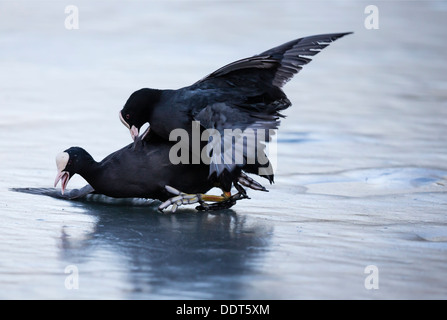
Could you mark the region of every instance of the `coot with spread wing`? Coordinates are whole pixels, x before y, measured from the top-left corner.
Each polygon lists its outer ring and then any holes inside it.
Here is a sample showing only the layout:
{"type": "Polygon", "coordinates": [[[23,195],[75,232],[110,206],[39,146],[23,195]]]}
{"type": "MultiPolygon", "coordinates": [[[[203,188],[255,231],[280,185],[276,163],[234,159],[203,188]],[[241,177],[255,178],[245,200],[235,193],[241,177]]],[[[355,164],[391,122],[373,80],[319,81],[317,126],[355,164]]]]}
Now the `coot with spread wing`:
{"type": "MultiPolygon", "coordinates": [[[[261,175],[273,182],[273,174],[268,161],[260,161],[258,155],[264,156],[265,142],[269,141],[273,131],[279,126],[280,112],[289,107],[291,103],[281,88],[311,60],[309,56],[314,56],[334,41],[351,32],[316,35],[297,39],[266,51],[258,55],[233,62],[217,70],[192,85],[176,90],[161,90],[144,88],[135,92],[130,96],[120,114],[120,119],[129,129],[133,138],[137,136],[142,125],[148,122],[151,130],[167,141],[174,129],[183,129],[192,137],[192,122],[199,122],[202,130],[209,130],[215,134],[211,134],[208,141],[210,145],[209,179],[218,182],[225,191],[229,191],[233,180],[239,173],[238,169],[254,164],[264,171],[261,175]],[[226,137],[226,130],[231,130],[231,138],[226,137]],[[250,132],[249,138],[246,132],[250,132]]],[[[200,153],[195,155],[201,160],[201,150],[190,149],[191,153],[200,153]]],[[[186,144],[192,145],[189,140],[186,144]]]]}

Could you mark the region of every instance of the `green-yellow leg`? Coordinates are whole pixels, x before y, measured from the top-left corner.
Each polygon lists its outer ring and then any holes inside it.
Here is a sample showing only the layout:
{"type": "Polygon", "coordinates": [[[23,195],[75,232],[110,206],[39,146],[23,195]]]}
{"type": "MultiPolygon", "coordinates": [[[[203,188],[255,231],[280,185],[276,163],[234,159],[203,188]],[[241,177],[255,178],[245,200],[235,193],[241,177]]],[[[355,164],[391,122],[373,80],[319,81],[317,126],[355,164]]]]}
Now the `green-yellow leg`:
{"type": "Polygon", "coordinates": [[[165,186],[166,190],[171,193],[177,195],[169,199],[160,205],[158,209],[161,211],[172,205],[171,211],[175,212],[178,207],[183,204],[189,204],[200,203],[202,208],[206,209],[209,205],[205,202],[213,202],[217,203],[227,201],[231,198],[231,192],[225,192],[220,196],[215,195],[199,194],[188,194],[180,191],[170,186],[165,186]]]}

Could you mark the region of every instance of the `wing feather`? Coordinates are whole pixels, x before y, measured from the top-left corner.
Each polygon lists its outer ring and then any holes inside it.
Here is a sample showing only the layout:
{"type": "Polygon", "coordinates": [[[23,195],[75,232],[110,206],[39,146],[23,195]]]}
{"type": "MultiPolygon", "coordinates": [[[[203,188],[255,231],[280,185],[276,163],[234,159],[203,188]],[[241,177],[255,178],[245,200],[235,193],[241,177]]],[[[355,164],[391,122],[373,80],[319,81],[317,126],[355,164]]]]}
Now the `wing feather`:
{"type": "Polygon", "coordinates": [[[266,73],[271,85],[281,87],[303,68],[301,67],[312,60],[307,56],[313,56],[320,52],[332,42],[352,32],[346,33],[336,33],[316,35],[297,39],[286,43],[266,51],[258,55],[233,62],[217,70],[197,82],[200,83],[212,79],[225,76],[237,71],[247,69],[256,69],[261,73],[266,73]]]}
{"type": "MultiPolygon", "coordinates": [[[[191,89],[207,92],[209,96],[204,100],[205,104],[198,102],[197,107],[192,113],[194,120],[199,121],[204,128],[216,130],[221,135],[219,139],[209,137],[208,151],[210,155],[210,175],[215,174],[220,177],[226,169],[231,174],[237,167],[248,168],[265,168],[270,163],[261,163],[257,157],[258,153],[265,156],[265,143],[269,141],[272,130],[277,129],[280,123],[279,118],[283,116],[279,112],[287,108],[291,105],[281,88],[287,82],[307,64],[311,61],[313,56],[319,53],[331,43],[350,33],[333,33],[305,37],[291,41],[266,51],[258,55],[233,62],[217,70],[195,83],[191,89]],[[240,130],[239,134],[233,134],[232,138],[225,137],[225,129],[236,130],[240,130]],[[253,140],[247,139],[247,134],[250,130],[254,132],[253,140]]],[[[273,174],[269,180],[273,180],[273,174]]]]}

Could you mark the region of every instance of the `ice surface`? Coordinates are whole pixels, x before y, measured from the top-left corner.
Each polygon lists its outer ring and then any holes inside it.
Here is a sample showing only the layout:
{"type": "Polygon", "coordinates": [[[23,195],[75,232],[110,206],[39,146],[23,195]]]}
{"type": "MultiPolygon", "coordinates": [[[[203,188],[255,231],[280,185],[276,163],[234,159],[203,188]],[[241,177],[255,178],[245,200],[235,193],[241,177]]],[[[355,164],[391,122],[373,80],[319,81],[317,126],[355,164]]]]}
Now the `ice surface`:
{"type": "MultiPolygon", "coordinates": [[[[364,27],[365,7],[371,3],[360,1],[207,1],[75,1],[79,9],[79,30],[65,29],[65,4],[54,1],[0,1],[0,209],[0,298],[175,299],[408,299],[447,299],[447,180],[447,66],[445,62],[447,10],[441,1],[379,1],[380,29],[370,31],[364,27]],[[215,214],[197,213],[190,207],[174,215],[161,215],[154,205],[135,205],[102,201],[70,202],[37,195],[12,192],[10,187],[50,188],[56,174],[55,155],[71,146],[82,146],[98,160],[130,142],[127,130],[116,115],[132,92],[143,87],[176,88],[191,84],[223,65],[299,37],[320,33],[355,31],[327,48],[283,88],[294,106],[287,110],[277,136],[275,185],[269,186],[269,193],[249,192],[250,200],[243,200],[230,210],[215,214]],[[375,265],[379,272],[379,289],[365,288],[366,266],[375,265]],[[75,266],[79,272],[79,290],[68,290],[65,285],[67,266],[75,266]]],[[[86,183],[76,176],[69,182],[69,188],[81,187],[86,183]]]]}

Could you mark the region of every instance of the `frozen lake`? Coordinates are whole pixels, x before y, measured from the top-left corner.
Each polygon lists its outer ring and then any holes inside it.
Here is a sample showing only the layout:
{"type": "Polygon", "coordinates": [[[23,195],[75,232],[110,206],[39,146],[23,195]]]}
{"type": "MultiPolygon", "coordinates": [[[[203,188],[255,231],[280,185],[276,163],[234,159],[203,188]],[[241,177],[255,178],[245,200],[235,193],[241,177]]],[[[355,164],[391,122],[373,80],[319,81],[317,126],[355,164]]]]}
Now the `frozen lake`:
{"type": "MultiPolygon", "coordinates": [[[[377,1],[379,30],[365,28],[367,2],[355,1],[135,1],[75,1],[79,12],[79,29],[66,29],[66,4],[55,1],[0,1],[0,299],[447,299],[447,73],[445,31],[447,27],[447,5],[441,1],[377,1]],[[230,210],[209,214],[182,207],[176,214],[160,214],[156,206],[94,200],[72,203],[44,196],[13,192],[9,188],[51,188],[56,174],[55,155],[71,146],[82,146],[98,160],[131,142],[128,130],[118,121],[118,112],[132,92],[143,87],[178,88],[190,84],[229,62],[265,51],[270,48],[293,39],[314,34],[350,31],[356,32],[335,42],[312,60],[284,89],[294,106],[286,111],[278,135],[275,185],[268,186],[269,193],[249,191],[250,200],[243,200],[230,210]],[[78,289],[72,287],[76,275],[78,289]]],[[[81,187],[86,183],[78,176],[70,181],[69,188],[81,187]]]]}

